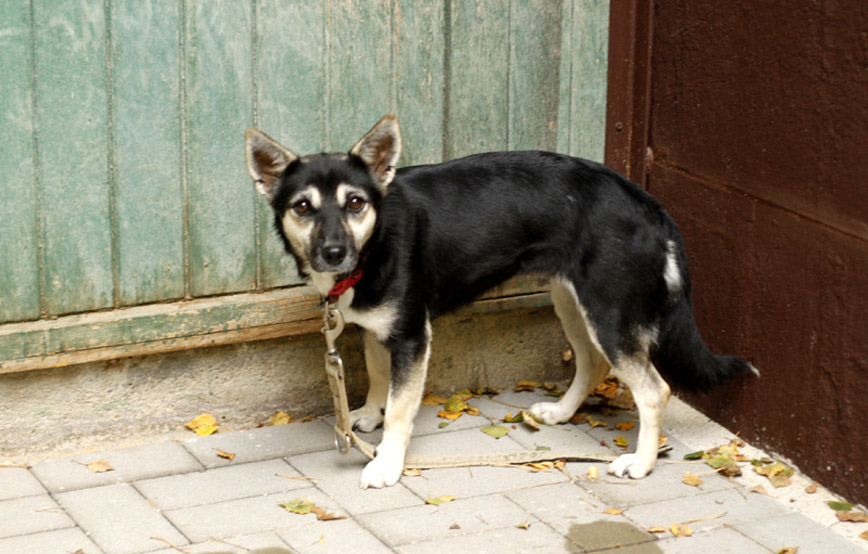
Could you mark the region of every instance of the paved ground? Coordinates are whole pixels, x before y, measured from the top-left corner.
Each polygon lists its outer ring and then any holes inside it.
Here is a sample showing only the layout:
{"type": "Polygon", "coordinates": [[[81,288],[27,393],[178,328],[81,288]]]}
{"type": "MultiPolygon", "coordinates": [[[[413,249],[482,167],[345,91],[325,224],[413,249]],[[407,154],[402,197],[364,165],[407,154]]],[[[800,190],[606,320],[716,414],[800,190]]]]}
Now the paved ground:
{"type": "MultiPolygon", "coordinates": [[[[405,476],[398,485],[382,490],[360,490],[357,484],[364,460],[356,450],[343,457],[333,449],[331,424],[323,420],[165,442],[38,462],[30,468],[0,467],[0,554],[255,553],[261,554],[335,552],[426,554],[457,552],[609,552],[621,554],[770,553],[796,546],[798,554],[865,553],[868,543],[857,536],[868,524],[838,522],[825,503],[829,493],[803,494],[806,478],[797,476],[788,488],[770,490],[771,496],[748,490],[757,483],[773,488],[744,464],[745,477],[731,480],[714,473],[704,464],[682,462],[683,454],[724,444],[732,435],[674,399],[665,430],[674,449],[647,479],[634,482],[607,477],[603,464],[568,463],[563,471],[532,472],[521,468],[492,467],[426,470],[419,476],[405,476]],[[343,519],[319,521],[314,513],[303,515],[287,512],[280,504],[302,498],[343,519]],[[674,537],[670,525],[686,522],[693,532],[691,537],[674,537]],[[105,459],[115,470],[96,474],[85,464],[105,459]],[[682,483],[685,472],[702,473],[699,487],[682,483]],[[437,507],[425,501],[445,494],[456,498],[437,507]],[[593,482],[586,476],[591,465],[596,465],[601,475],[593,482]],[[236,455],[233,461],[218,457],[218,450],[236,455]],[[666,532],[648,533],[654,527],[666,528],[666,532]]],[[[532,431],[520,425],[497,441],[479,431],[490,419],[465,415],[442,429],[434,407],[422,407],[411,449],[419,453],[463,453],[546,447],[570,447],[591,452],[620,451],[613,438],[622,434],[632,444],[636,431],[613,431],[617,421],[635,421],[634,413],[592,414],[609,426],[564,425],[532,431]]],[[[516,409],[486,398],[470,401],[490,418],[499,418],[516,409]]],[[[526,406],[540,399],[537,392],[499,394],[496,400],[526,406]]]]}

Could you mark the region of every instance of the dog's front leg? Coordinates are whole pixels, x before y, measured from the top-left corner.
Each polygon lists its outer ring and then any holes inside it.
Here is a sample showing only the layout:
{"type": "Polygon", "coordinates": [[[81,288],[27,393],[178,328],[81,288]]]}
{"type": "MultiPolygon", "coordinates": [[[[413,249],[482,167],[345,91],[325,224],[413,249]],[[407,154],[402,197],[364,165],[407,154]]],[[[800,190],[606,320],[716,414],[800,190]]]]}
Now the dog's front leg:
{"type": "Polygon", "coordinates": [[[379,342],[373,333],[365,330],[364,337],[364,347],[367,372],[369,380],[369,388],[364,406],[351,412],[350,416],[353,429],[363,432],[371,432],[383,423],[385,409],[389,391],[390,373],[390,352],[383,344],[379,342]]]}
{"type": "Polygon", "coordinates": [[[402,341],[391,349],[391,377],[388,398],[386,404],[383,438],[376,450],[376,457],[366,465],[362,473],[360,485],[363,489],[370,487],[378,488],[394,485],[400,478],[404,468],[404,461],[413,426],[413,420],[421,403],[430,352],[430,331],[426,330],[424,336],[416,340],[402,341]]]}

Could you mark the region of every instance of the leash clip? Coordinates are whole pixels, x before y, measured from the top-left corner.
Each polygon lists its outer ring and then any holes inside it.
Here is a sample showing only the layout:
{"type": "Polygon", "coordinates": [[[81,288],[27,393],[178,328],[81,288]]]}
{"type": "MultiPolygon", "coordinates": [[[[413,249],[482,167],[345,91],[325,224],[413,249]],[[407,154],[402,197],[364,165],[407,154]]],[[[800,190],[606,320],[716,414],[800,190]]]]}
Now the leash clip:
{"type": "Polygon", "coordinates": [[[344,330],[345,324],[343,316],[340,310],[335,306],[331,305],[327,305],[323,316],[324,324],[322,331],[325,337],[327,348],[327,353],[337,355],[336,340],[344,330]]]}

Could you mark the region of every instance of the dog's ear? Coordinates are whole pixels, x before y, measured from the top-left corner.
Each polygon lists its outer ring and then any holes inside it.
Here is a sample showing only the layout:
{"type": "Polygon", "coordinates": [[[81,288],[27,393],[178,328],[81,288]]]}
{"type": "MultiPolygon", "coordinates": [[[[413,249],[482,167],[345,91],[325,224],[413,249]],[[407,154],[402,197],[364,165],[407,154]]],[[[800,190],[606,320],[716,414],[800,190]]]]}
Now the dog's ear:
{"type": "Polygon", "coordinates": [[[360,157],[370,169],[380,185],[385,189],[395,176],[396,166],[401,152],[401,137],[396,115],[388,114],[383,117],[360,141],[350,149],[350,154],[360,157]]]}
{"type": "Polygon", "coordinates": [[[246,133],[245,140],[246,161],[249,173],[254,180],[258,191],[270,201],[274,195],[278,181],[288,166],[299,157],[263,133],[251,127],[246,133]]]}

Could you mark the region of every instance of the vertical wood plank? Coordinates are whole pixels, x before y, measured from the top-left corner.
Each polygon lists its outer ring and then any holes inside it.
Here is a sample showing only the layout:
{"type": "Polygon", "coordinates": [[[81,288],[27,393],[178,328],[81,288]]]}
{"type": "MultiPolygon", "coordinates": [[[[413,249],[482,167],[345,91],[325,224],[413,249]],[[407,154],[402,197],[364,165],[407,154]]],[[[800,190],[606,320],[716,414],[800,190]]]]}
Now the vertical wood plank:
{"type": "Polygon", "coordinates": [[[440,162],[443,154],[444,20],[444,0],[420,2],[413,0],[397,0],[395,5],[394,24],[396,67],[395,83],[397,108],[404,143],[400,165],[412,165],[440,162]]]}
{"type": "Polygon", "coordinates": [[[391,90],[392,81],[391,36],[391,4],[389,0],[331,0],[328,7],[327,24],[329,86],[327,106],[326,149],[333,151],[346,151],[385,114],[393,110],[391,90]]]}
{"type": "MultiPolygon", "coordinates": [[[[322,151],[324,144],[324,105],[326,70],[324,63],[325,43],[324,32],[325,4],[321,2],[299,2],[292,0],[263,0],[257,3],[254,77],[256,84],[257,126],[296,154],[303,155],[322,151]]],[[[260,222],[259,246],[261,253],[260,286],[267,288],[300,283],[291,255],[287,255],[275,232],[272,211],[265,200],[255,190],[248,178],[250,193],[254,195],[260,222]]]]}
{"type": "Polygon", "coordinates": [[[570,154],[602,162],[604,158],[608,54],[608,28],[609,2],[605,0],[573,0],[573,17],[571,63],[571,77],[570,154]]]}
{"type": "Polygon", "coordinates": [[[446,158],[453,158],[471,153],[506,149],[508,142],[508,53],[509,3],[498,0],[455,0],[451,3],[450,40],[449,86],[446,158]]]}
{"type": "Polygon", "coordinates": [[[37,318],[39,314],[39,291],[36,188],[34,165],[33,114],[31,83],[32,61],[30,21],[30,3],[26,0],[6,0],[0,4],[0,65],[3,75],[0,79],[0,145],[0,322],[37,318]]]}
{"type": "Polygon", "coordinates": [[[127,305],[184,297],[183,237],[184,198],[182,188],[179,90],[180,80],[179,14],[177,5],[168,2],[144,3],[137,0],[114,0],[112,4],[112,43],[114,138],[114,160],[118,246],[119,299],[122,304],[127,305]]]}
{"type": "Polygon", "coordinates": [[[248,175],[244,167],[243,138],[245,129],[252,125],[252,88],[251,5],[247,2],[186,1],[186,97],[188,221],[191,290],[194,297],[254,289],[256,274],[255,213],[248,175]]]}
{"type": "Polygon", "coordinates": [[[111,253],[110,197],[107,153],[109,149],[106,98],[105,10],[103,0],[33,0],[36,42],[36,112],[38,136],[44,268],[43,292],[46,311],[52,315],[110,307],[113,301],[113,277],[111,253]]]}
{"type": "Polygon", "coordinates": [[[509,114],[508,148],[512,150],[534,149],[557,150],[559,92],[559,76],[561,56],[561,36],[562,0],[514,0],[510,3],[509,114]]]}

